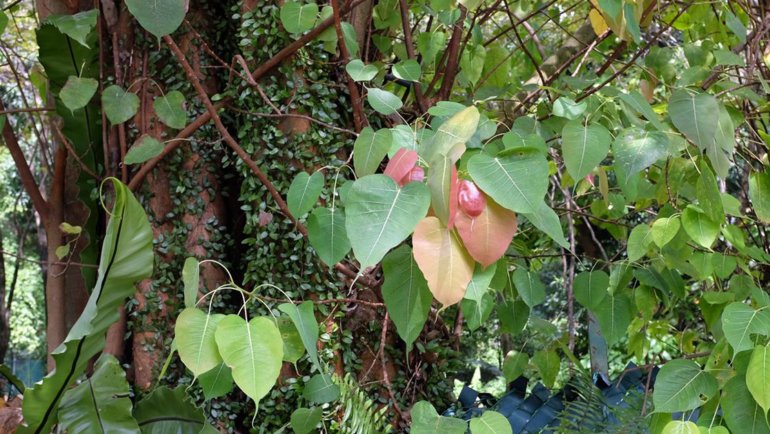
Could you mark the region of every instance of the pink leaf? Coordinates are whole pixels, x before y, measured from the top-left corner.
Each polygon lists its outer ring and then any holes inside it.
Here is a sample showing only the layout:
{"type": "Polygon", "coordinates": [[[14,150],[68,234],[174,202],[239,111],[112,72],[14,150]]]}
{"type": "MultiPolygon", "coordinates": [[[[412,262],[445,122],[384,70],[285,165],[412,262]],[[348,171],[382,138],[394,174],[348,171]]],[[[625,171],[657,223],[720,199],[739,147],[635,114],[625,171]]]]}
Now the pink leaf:
{"type": "Polygon", "coordinates": [[[516,214],[487,198],[485,207],[478,217],[471,217],[465,213],[458,213],[455,225],[470,255],[484,267],[491,265],[504,255],[516,232],[517,228],[516,214]]]}
{"type": "Polygon", "coordinates": [[[384,171],[384,174],[389,176],[398,183],[406,177],[415,166],[418,160],[418,156],[417,152],[405,148],[401,148],[397,152],[389,161],[384,171]]]}

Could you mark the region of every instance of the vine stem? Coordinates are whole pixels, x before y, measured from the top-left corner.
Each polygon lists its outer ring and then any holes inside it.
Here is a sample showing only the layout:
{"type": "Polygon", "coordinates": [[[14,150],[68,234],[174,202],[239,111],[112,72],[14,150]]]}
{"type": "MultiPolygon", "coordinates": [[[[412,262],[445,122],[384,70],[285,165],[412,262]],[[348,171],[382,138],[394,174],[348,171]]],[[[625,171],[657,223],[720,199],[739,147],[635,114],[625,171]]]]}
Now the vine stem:
{"type": "MultiPolygon", "coordinates": [[[[171,36],[167,35],[162,38],[179,62],[207,111],[225,142],[249,168],[269,192],[284,215],[291,220],[301,234],[307,238],[308,234],[307,229],[291,214],[285,201],[267,176],[249,155],[232,136],[224,125],[217,112],[218,108],[212,102],[185,56],[171,36]]],[[[366,275],[360,275],[341,262],[334,265],[335,269],[349,277],[356,278],[365,286],[372,287],[376,286],[376,280],[366,275]]]]}

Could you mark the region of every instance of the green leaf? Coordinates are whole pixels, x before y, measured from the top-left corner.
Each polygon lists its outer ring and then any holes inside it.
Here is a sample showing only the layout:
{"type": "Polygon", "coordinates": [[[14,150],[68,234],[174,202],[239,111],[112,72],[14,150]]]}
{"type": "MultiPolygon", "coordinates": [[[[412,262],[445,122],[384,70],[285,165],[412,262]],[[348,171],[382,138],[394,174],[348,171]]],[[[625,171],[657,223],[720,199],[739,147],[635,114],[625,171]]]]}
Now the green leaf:
{"type": "Polygon", "coordinates": [[[215,340],[215,333],[218,325],[225,316],[221,314],[213,314],[209,315],[194,307],[188,307],[179,314],[175,326],[175,335],[177,346],[177,350],[182,361],[195,377],[213,369],[223,362],[215,340]]]}
{"type": "Polygon", "coordinates": [[[735,354],[751,349],[754,347],[751,337],[752,334],[759,334],[765,336],[770,336],[770,311],[763,309],[755,310],[750,306],[739,302],[735,302],[728,305],[724,310],[722,314],[722,327],[725,337],[733,348],[735,354]]]}
{"type": "Polygon", "coordinates": [[[299,408],[293,411],[291,415],[290,422],[292,428],[295,434],[305,434],[313,432],[321,420],[323,410],[320,406],[312,409],[303,408],[299,408]]]}
{"type": "Polygon", "coordinates": [[[544,201],[540,201],[535,212],[522,214],[532,225],[547,235],[563,248],[567,249],[571,248],[564,236],[560,221],[558,216],[544,201]]]}
{"type": "Polygon", "coordinates": [[[579,121],[569,121],[562,130],[562,151],[565,165],[570,176],[576,180],[582,179],[596,167],[606,156],[609,151],[612,140],[610,133],[606,128],[597,123],[586,125],[579,121]]]}
{"type": "MultiPolygon", "coordinates": [[[[439,155],[430,162],[430,170],[427,183],[431,194],[431,206],[433,211],[443,224],[448,226],[452,198],[451,193],[453,177],[453,170],[455,166],[451,159],[444,155],[439,155]]],[[[454,179],[456,180],[456,171],[454,179]]]]}
{"type": "Polygon", "coordinates": [[[762,409],[765,415],[770,407],[770,344],[763,346],[756,346],[753,351],[746,371],[746,381],[747,387],[756,402],[762,409]]]}
{"type": "Polygon", "coordinates": [[[663,428],[661,434],[700,434],[700,429],[695,423],[688,421],[673,420],[667,423],[663,428]]]}
{"type": "Polygon", "coordinates": [[[419,82],[421,74],[421,68],[419,63],[416,60],[411,59],[399,62],[393,65],[393,74],[398,78],[409,81],[415,82],[419,82]]]}
{"type": "Polygon", "coordinates": [[[326,374],[316,374],[306,383],[303,393],[304,398],[312,402],[319,404],[329,403],[337,399],[340,395],[340,389],[338,385],[334,383],[330,375],[326,374]]]}
{"type": "Polygon", "coordinates": [[[310,211],[318,200],[323,189],[324,177],[320,171],[314,172],[312,176],[302,170],[295,177],[290,185],[287,197],[287,206],[292,215],[298,218],[310,211]]]}
{"type": "Polygon", "coordinates": [[[714,222],[720,224],[724,221],[725,217],[721,194],[716,177],[704,160],[701,160],[699,167],[700,175],[697,179],[696,184],[696,196],[698,200],[698,207],[714,222]]]}
{"type": "Polygon", "coordinates": [[[431,196],[424,184],[417,182],[411,182],[400,188],[389,176],[377,174],[361,178],[353,183],[346,206],[346,222],[347,234],[357,234],[350,239],[355,257],[359,260],[361,270],[378,263],[388,251],[399,244],[413,232],[416,225],[427,213],[431,196]]]}
{"type": "Polygon", "coordinates": [[[158,38],[173,33],[181,24],[187,11],[187,4],[186,0],[126,0],[125,3],[129,11],[137,20],[143,28],[158,38]]]}
{"type": "Polygon", "coordinates": [[[298,305],[291,303],[284,303],[278,306],[280,311],[286,313],[292,321],[300,334],[303,343],[311,361],[319,370],[323,369],[318,358],[317,347],[317,343],[319,335],[319,328],[314,313],[312,301],[305,301],[298,305]]]}
{"type": "Polygon", "coordinates": [[[374,174],[382,161],[387,154],[392,142],[392,134],[390,130],[384,128],[375,132],[369,127],[364,127],[354,143],[354,151],[353,160],[356,173],[359,177],[374,174]]]}
{"type": "Polygon", "coordinates": [[[770,170],[763,172],[751,172],[749,176],[749,197],[752,203],[755,214],[760,221],[766,224],[770,224],[770,170]]]}
{"type": "Polygon", "coordinates": [[[112,355],[104,354],[97,360],[92,375],[74,388],[65,392],[59,407],[60,421],[60,426],[68,432],[92,432],[97,425],[102,433],[140,433],[139,427],[132,415],[132,409],[133,405],[129,397],[129,386],[125,377],[125,373],[117,360],[112,355]]]}
{"type": "Polygon", "coordinates": [[[98,87],[98,81],[91,78],[83,78],[74,76],[70,76],[60,92],[59,96],[64,105],[72,111],[85,107],[93,97],[98,87]]]}
{"type": "Polygon", "coordinates": [[[198,381],[203,391],[206,401],[223,396],[230,392],[233,387],[232,371],[226,364],[222,363],[210,371],[209,371],[198,376],[198,381]]]}
{"type": "Polygon", "coordinates": [[[132,145],[126,154],[124,160],[124,164],[141,164],[159,155],[164,150],[164,144],[149,135],[143,135],[132,145]]]}
{"type": "Polygon", "coordinates": [[[725,385],[723,389],[723,394],[724,398],[720,402],[724,414],[724,418],[729,429],[734,433],[770,434],[770,427],[766,420],[766,414],[754,400],[746,384],[746,377],[742,375],[737,375],[729,380],[725,385]]]}
{"type": "Polygon", "coordinates": [[[466,299],[476,301],[480,301],[483,296],[487,293],[493,279],[497,270],[498,263],[494,263],[487,267],[484,267],[479,264],[476,264],[473,276],[466,290],[464,297],[466,299]]]}
{"type": "Polygon", "coordinates": [[[102,107],[106,116],[112,125],[120,124],[129,120],[135,115],[138,109],[140,101],[137,95],[131,92],[126,91],[117,85],[112,85],[104,89],[101,97],[102,107]]]}
{"type": "Polygon", "coordinates": [[[512,382],[523,374],[529,363],[529,358],[526,353],[516,352],[512,352],[507,355],[503,364],[503,370],[504,376],[507,382],[512,382]]]}
{"type": "Polygon", "coordinates": [[[315,22],[319,12],[317,4],[313,3],[309,3],[304,5],[297,1],[288,1],[281,7],[280,14],[280,19],[283,26],[286,31],[293,34],[299,34],[311,29],[315,22]]]}
{"type": "Polygon", "coordinates": [[[651,231],[652,239],[657,246],[662,248],[672,240],[677,234],[681,226],[680,219],[677,215],[672,217],[663,217],[659,218],[653,223],[651,231]]]}
{"type": "Polygon", "coordinates": [[[562,96],[557,99],[553,104],[553,114],[556,116],[565,118],[569,120],[574,120],[581,116],[584,113],[588,106],[588,102],[583,102],[577,103],[572,99],[562,96]]]}
{"type": "Polygon", "coordinates": [[[736,146],[735,131],[735,126],[731,117],[724,105],[719,104],[719,119],[714,144],[706,148],[706,153],[711,163],[719,177],[723,179],[727,178],[735,146],[736,146]]]}
{"type": "Polygon", "coordinates": [[[607,342],[608,346],[612,346],[625,336],[628,326],[631,322],[633,313],[632,312],[633,308],[632,301],[624,294],[617,294],[613,295],[608,295],[593,311],[597,318],[601,330],[607,342]]]}
{"type": "Polygon", "coordinates": [[[490,294],[486,294],[478,301],[465,298],[461,299],[461,309],[465,318],[467,326],[470,331],[474,331],[487,321],[493,310],[495,302],[495,298],[490,294]]]}
{"type": "Polygon", "coordinates": [[[103,349],[106,330],[119,319],[119,310],[126,299],[135,293],[135,283],[151,276],[153,264],[152,232],[143,208],[131,193],[126,186],[113,178],[114,204],[103,242],[97,282],[82,313],[62,344],[52,354],[57,368],[33,387],[26,389],[23,407],[24,419],[30,432],[50,432],[52,426],[56,423],[58,403],[62,395],[86,369],[92,357],[103,349]]]}
{"type": "Polygon", "coordinates": [[[502,206],[515,212],[526,213],[536,213],[542,210],[541,205],[548,187],[548,164],[544,156],[538,152],[525,152],[501,157],[492,157],[480,152],[469,159],[467,168],[472,178],[480,188],[502,206]]]}
{"type": "Polygon", "coordinates": [[[438,414],[433,406],[428,402],[424,401],[420,401],[413,406],[411,410],[412,419],[411,434],[465,434],[467,429],[467,422],[460,419],[442,416],[438,414]]]}
{"type": "Polygon", "coordinates": [[[283,355],[283,345],[279,330],[272,320],[265,317],[258,317],[251,319],[248,323],[238,315],[231,314],[220,320],[215,333],[215,339],[222,358],[231,369],[234,382],[245,394],[256,402],[269,393],[279,376],[283,355]]]}
{"type": "Polygon", "coordinates": [[[424,160],[429,162],[434,160],[440,155],[450,157],[450,150],[459,144],[465,144],[472,138],[475,133],[479,123],[480,115],[476,107],[471,106],[457,112],[450,118],[441,124],[430,140],[424,141],[420,149],[420,154],[424,160]]]}
{"type": "Polygon", "coordinates": [[[378,72],[378,68],[374,65],[369,64],[369,65],[364,64],[360,59],[353,59],[347,64],[345,69],[350,76],[353,80],[358,82],[363,81],[369,81],[375,78],[378,72]]]}
{"type": "Polygon", "coordinates": [[[329,266],[332,266],[343,259],[351,249],[351,245],[346,232],[344,211],[339,208],[315,208],[307,221],[308,237],[311,245],[316,251],[321,260],[329,266]]]}
{"type": "Polygon", "coordinates": [[[604,300],[608,297],[609,275],[603,271],[593,271],[591,272],[582,272],[575,276],[573,283],[573,289],[575,298],[580,304],[593,311],[597,310],[604,300]]]}
{"type": "MultiPolygon", "coordinates": [[[[47,18],[47,21],[55,26],[61,33],[66,35],[85,47],[90,48],[87,39],[88,36],[95,27],[97,23],[98,13],[97,9],[80,12],[72,15],[52,15],[47,18]]],[[[0,29],[1,34],[3,29],[0,29]]]]}
{"type": "Polygon", "coordinates": [[[718,387],[716,379],[709,373],[702,370],[698,364],[692,360],[677,359],[667,362],[661,369],[656,378],[653,394],[653,400],[655,411],[669,413],[692,410],[703,405],[717,393],[718,387]]]}
{"type": "Polygon", "coordinates": [[[284,351],[283,360],[292,363],[296,363],[305,353],[305,347],[300,334],[293,322],[288,316],[282,316],[277,318],[276,323],[279,329],[283,343],[283,347],[284,351]]]}
{"type": "Polygon", "coordinates": [[[203,411],[190,402],[186,392],[186,387],[180,386],[172,390],[164,385],[155,389],[148,395],[136,404],[134,411],[134,416],[140,426],[142,434],[201,434],[208,431],[203,430],[209,426],[203,411]]]}
{"type": "Polygon", "coordinates": [[[385,255],[382,263],[384,278],[381,290],[386,307],[400,337],[406,343],[407,351],[411,349],[413,343],[420,334],[428,317],[432,300],[432,296],[425,279],[413,258],[411,249],[408,245],[403,245],[385,255]]]}
{"type": "Polygon", "coordinates": [[[392,93],[378,88],[368,88],[367,100],[372,108],[379,113],[385,115],[390,115],[396,113],[403,105],[402,100],[392,93]]]}
{"type": "Polygon", "coordinates": [[[634,42],[638,44],[641,42],[641,30],[637,19],[635,14],[635,10],[636,6],[632,3],[624,3],[623,12],[624,10],[624,16],[626,23],[626,27],[629,33],[632,37],[634,42]]]}
{"type": "Polygon", "coordinates": [[[181,129],[185,127],[187,123],[187,117],[185,107],[185,100],[184,96],[181,92],[174,90],[163,96],[155,98],[153,105],[155,112],[163,123],[172,128],[177,129],[181,129]]]}
{"type": "Polygon", "coordinates": [[[182,277],[184,289],[184,299],[185,307],[192,308],[197,306],[199,285],[199,261],[194,257],[188,257],[185,261],[182,272],[182,277]]]}
{"type": "Polygon", "coordinates": [[[651,243],[653,242],[651,229],[648,224],[642,223],[633,228],[629,235],[627,243],[627,255],[629,261],[634,262],[645,256],[651,243]]]}
{"type": "Polygon", "coordinates": [[[669,103],[669,115],[675,127],[703,151],[714,143],[719,119],[719,104],[713,96],[703,93],[691,93],[685,90],[678,90],[673,93],[669,103]]]}
{"type": "Polygon", "coordinates": [[[545,291],[545,287],[536,274],[524,269],[520,267],[515,270],[512,275],[512,280],[520,297],[531,309],[544,301],[546,297],[545,291]]]}
{"type": "Polygon", "coordinates": [[[517,300],[514,302],[508,300],[496,306],[497,315],[500,321],[500,330],[513,336],[518,335],[525,327],[529,318],[530,310],[526,303],[521,300],[517,300]]]}
{"type": "Polygon", "coordinates": [[[511,423],[501,414],[491,410],[487,410],[480,417],[472,418],[470,423],[471,434],[513,434],[511,423]]]}
{"type": "Polygon", "coordinates": [[[615,159],[615,167],[618,172],[618,177],[626,184],[638,173],[654,164],[668,155],[668,150],[669,140],[665,133],[654,131],[647,131],[634,127],[623,130],[618,136],[612,146],[615,159]]]}
{"type": "Polygon", "coordinates": [[[711,220],[703,213],[691,205],[684,210],[681,221],[685,231],[695,243],[705,248],[709,249],[715,241],[720,229],[719,225],[711,220]]]}
{"type": "Polygon", "coordinates": [[[621,92],[617,96],[627,105],[635,111],[643,116],[652,123],[654,127],[660,131],[667,131],[668,129],[663,124],[643,95],[637,91],[632,91],[626,94],[621,92]]]}
{"type": "Polygon", "coordinates": [[[544,385],[548,388],[553,387],[560,368],[560,358],[554,351],[542,350],[536,352],[531,359],[531,364],[535,366],[540,375],[544,385]]]}
{"type": "Polygon", "coordinates": [[[7,26],[8,20],[8,19],[7,15],[1,10],[0,11],[0,34],[1,36],[7,26]]]}

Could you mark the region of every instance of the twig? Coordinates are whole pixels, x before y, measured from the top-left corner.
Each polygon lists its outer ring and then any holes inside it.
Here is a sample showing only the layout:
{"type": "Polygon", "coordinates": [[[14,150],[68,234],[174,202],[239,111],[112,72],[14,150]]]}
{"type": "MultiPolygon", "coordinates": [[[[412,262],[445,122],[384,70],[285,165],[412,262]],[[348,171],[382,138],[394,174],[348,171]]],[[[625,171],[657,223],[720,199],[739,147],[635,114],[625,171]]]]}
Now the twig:
{"type": "MultiPolygon", "coordinates": [[[[360,132],[366,123],[363,108],[363,102],[357,85],[349,74],[345,74],[347,85],[353,111],[353,115],[354,125],[356,132],[360,132]]],[[[341,18],[339,0],[331,0],[331,4],[333,9],[333,17],[336,32],[338,39],[338,45],[340,52],[340,58],[343,64],[347,65],[350,61],[350,55],[346,45],[344,36],[341,25],[341,18]]]]}
{"type": "MultiPolygon", "coordinates": [[[[400,0],[400,11],[402,26],[404,33],[404,40],[408,57],[409,59],[416,60],[416,55],[414,50],[413,39],[411,29],[409,26],[409,19],[408,15],[409,9],[406,0],[400,0]]],[[[421,84],[418,82],[413,83],[415,95],[415,99],[421,114],[425,113],[427,110],[427,104],[422,93],[421,84]]]]}

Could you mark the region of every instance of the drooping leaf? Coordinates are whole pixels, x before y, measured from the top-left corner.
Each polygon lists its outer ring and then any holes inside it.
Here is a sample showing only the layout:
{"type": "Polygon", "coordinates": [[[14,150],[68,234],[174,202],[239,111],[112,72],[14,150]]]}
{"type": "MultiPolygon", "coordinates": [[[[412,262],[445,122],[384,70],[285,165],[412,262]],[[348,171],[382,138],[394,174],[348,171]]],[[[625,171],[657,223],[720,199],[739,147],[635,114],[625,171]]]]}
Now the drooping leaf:
{"type": "Polygon", "coordinates": [[[287,197],[287,205],[291,214],[298,218],[310,211],[318,200],[323,188],[324,181],[324,177],[322,173],[318,171],[310,175],[303,171],[297,174],[290,185],[287,197]]]}
{"type": "Polygon", "coordinates": [[[521,299],[531,308],[543,302],[546,296],[545,287],[536,274],[519,266],[512,275],[512,280],[521,299]]]}
{"type": "Polygon", "coordinates": [[[681,132],[699,148],[705,150],[714,143],[719,121],[719,102],[712,96],[705,93],[692,93],[686,90],[675,90],[671,96],[668,109],[670,117],[674,125],[681,132]]]}
{"type": "Polygon", "coordinates": [[[350,242],[346,233],[345,220],[345,215],[343,210],[339,208],[316,208],[312,212],[307,221],[308,238],[311,244],[322,261],[328,265],[332,266],[343,259],[351,249],[350,242]]]}
{"type": "Polygon", "coordinates": [[[293,411],[291,415],[290,422],[292,428],[295,434],[307,434],[313,432],[318,424],[320,423],[323,411],[322,407],[316,407],[312,409],[304,408],[299,408],[293,411]]]}
{"type": "Polygon", "coordinates": [[[192,308],[197,306],[199,285],[199,261],[194,257],[188,257],[185,261],[182,272],[182,277],[184,289],[184,303],[186,308],[192,308]]]}
{"type": "Polygon", "coordinates": [[[183,363],[196,377],[212,369],[223,362],[219,353],[215,339],[215,333],[217,326],[224,316],[220,314],[206,314],[201,310],[193,307],[184,309],[178,317],[175,326],[175,336],[177,344],[177,350],[183,363]]]}
{"type": "Polygon", "coordinates": [[[87,39],[89,34],[97,24],[98,12],[97,8],[70,15],[69,14],[59,15],[52,15],[47,18],[48,22],[54,25],[62,33],[68,36],[85,47],[90,48],[87,39]]]}
{"type": "Polygon", "coordinates": [[[763,223],[770,224],[770,170],[766,170],[765,172],[751,172],[749,176],[749,196],[758,219],[763,223]]]}
{"type": "Polygon", "coordinates": [[[163,143],[148,135],[143,135],[130,147],[124,158],[124,164],[141,164],[157,156],[163,151],[164,147],[163,143]]]}
{"type": "Polygon", "coordinates": [[[76,387],[65,392],[59,408],[60,426],[68,432],[92,432],[98,426],[101,433],[140,433],[139,427],[132,415],[132,403],[129,397],[129,387],[125,377],[125,373],[117,360],[112,355],[104,354],[97,360],[92,375],[76,387]]]}
{"type": "Polygon", "coordinates": [[[731,117],[725,106],[719,103],[719,116],[715,139],[712,145],[706,148],[706,153],[715,171],[720,178],[726,179],[730,168],[732,164],[732,156],[736,145],[735,132],[735,126],[731,117]]]}
{"type": "Polygon", "coordinates": [[[280,19],[283,26],[286,31],[293,34],[299,34],[311,29],[316,21],[319,12],[317,3],[312,2],[302,5],[299,1],[292,0],[283,4],[280,11],[280,19]]]}
{"type": "Polygon", "coordinates": [[[503,365],[503,370],[504,376],[507,382],[512,382],[523,374],[529,362],[529,358],[526,353],[516,352],[515,351],[508,354],[505,359],[503,365]]]}
{"type": "Polygon", "coordinates": [[[582,272],[575,276],[573,283],[573,288],[575,299],[581,304],[592,311],[597,310],[608,296],[609,276],[606,272],[600,270],[598,271],[582,272]]]}
{"type": "Polygon", "coordinates": [[[388,253],[383,260],[384,281],[382,285],[382,296],[388,312],[396,327],[398,334],[406,344],[407,350],[410,350],[413,343],[421,332],[429,314],[432,296],[427,283],[413,258],[411,249],[407,245],[403,245],[388,253]]]}
{"type": "Polygon", "coordinates": [[[642,94],[637,91],[632,91],[628,93],[619,93],[618,96],[621,100],[635,111],[645,117],[649,121],[660,131],[666,131],[667,129],[659,119],[658,116],[642,94]]]}
{"type": "Polygon", "coordinates": [[[456,235],[448,229],[435,217],[425,217],[415,228],[413,238],[414,258],[428,283],[429,288],[435,298],[445,307],[459,302],[464,296],[467,286],[473,275],[474,263],[470,256],[465,250],[456,235]]]}
{"type": "Polygon", "coordinates": [[[609,150],[612,139],[608,130],[600,124],[596,123],[585,125],[579,121],[569,121],[562,130],[562,149],[565,167],[572,178],[578,180],[583,178],[595,168],[606,156],[609,150]]]}
{"type": "Polygon", "coordinates": [[[616,294],[614,295],[608,295],[593,311],[596,316],[603,334],[607,342],[610,346],[619,341],[622,337],[626,336],[626,331],[632,319],[632,303],[628,296],[624,294],[616,294]]]}
{"type": "Polygon", "coordinates": [[[700,175],[695,183],[696,191],[696,197],[698,200],[698,207],[715,223],[720,224],[724,221],[725,217],[724,207],[722,202],[722,198],[717,179],[714,174],[704,160],[701,160],[699,166],[700,175]]]}
{"type": "Polygon", "coordinates": [[[692,240],[699,245],[705,248],[710,248],[715,241],[720,229],[718,224],[709,219],[707,215],[692,206],[688,206],[684,211],[682,215],[681,221],[685,231],[692,240]]]}
{"type": "Polygon", "coordinates": [[[338,385],[334,383],[330,375],[326,374],[316,374],[306,383],[303,393],[303,397],[314,403],[322,404],[334,401],[340,396],[340,389],[338,385]]]}
{"type": "Polygon", "coordinates": [[[736,375],[727,382],[723,389],[723,395],[729,399],[723,399],[720,403],[724,413],[724,418],[728,427],[733,433],[770,434],[770,426],[767,422],[766,415],[760,406],[756,403],[747,387],[745,375],[736,375]]]}
{"type": "Polygon", "coordinates": [[[359,59],[353,59],[347,64],[345,68],[347,72],[354,81],[369,81],[375,78],[378,72],[378,68],[374,65],[370,64],[365,64],[359,59]]]}
{"type": "Polygon", "coordinates": [[[471,434],[513,434],[511,423],[501,414],[495,411],[490,410],[483,413],[480,417],[472,418],[470,423],[471,434]]]}
{"type": "Polygon", "coordinates": [[[431,206],[435,214],[445,225],[449,226],[450,216],[451,201],[456,198],[451,195],[452,189],[452,184],[456,182],[456,170],[454,164],[451,159],[444,155],[438,155],[435,159],[430,162],[431,168],[428,177],[428,185],[431,196],[431,206]]]}
{"type": "Polygon", "coordinates": [[[204,412],[189,401],[183,385],[172,390],[164,385],[155,389],[148,395],[138,402],[134,408],[134,416],[140,427],[142,434],[198,434],[211,432],[203,430],[210,426],[206,420],[204,412]]]}
{"type": "Polygon", "coordinates": [[[476,264],[473,276],[467,287],[464,298],[471,300],[478,301],[486,294],[489,289],[497,270],[498,264],[495,263],[487,267],[484,267],[476,264]]]}
{"type": "Polygon", "coordinates": [[[359,177],[374,174],[391,147],[392,139],[391,130],[383,128],[375,132],[369,127],[365,127],[360,133],[354,144],[354,151],[353,160],[356,173],[359,177]]]}
{"type": "Polygon", "coordinates": [[[474,331],[486,323],[494,308],[495,299],[491,294],[487,293],[482,296],[478,301],[465,298],[461,301],[460,307],[465,318],[468,330],[474,331]]]}
{"type": "Polygon", "coordinates": [[[472,178],[481,189],[499,204],[512,211],[519,213],[538,213],[541,209],[541,205],[548,186],[548,164],[544,156],[538,152],[521,152],[503,157],[491,157],[483,153],[479,153],[470,158],[468,162],[468,170],[472,178]]]}
{"type": "Polygon", "coordinates": [[[503,256],[510,245],[517,229],[516,213],[502,207],[488,198],[483,212],[479,216],[472,218],[462,211],[456,214],[455,226],[466,248],[472,257],[485,267],[492,265],[503,256]]]}
{"type": "Polygon", "coordinates": [[[118,311],[125,299],[134,294],[134,283],[150,276],[153,264],[152,233],[149,223],[142,207],[124,184],[113,179],[114,202],[103,243],[97,282],[81,315],[63,342],[52,354],[57,368],[42,380],[44,381],[26,389],[23,412],[28,432],[48,432],[56,421],[58,404],[63,393],[87,367],[90,359],[103,348],[106,330],[119,318],[118,311]]]}
{"type": "Polygon", "coordinates": [[[251,319],[248,323],[238,315],[231,314],[220,320],[215,333],[215,339],[222,358],[231,369],[235,384],[249,397],[257,402],[268,393],[275,383],[279,375],[283,356],[283,345],[279,330],[272,320],[265,317],[258,317],[251,319]]]}
{"type": "Polygon", "coordinates": [[[428,401],[420,401],[413,406],[411,412],[412,417],[411,434],[465,434],[467,429],[467,422],[460,419],[442,416],[438,414],[433,406],[428,401]]]}
{"type": "Polygon", "coordinates": [[[533,366],[537,369],[544,384],[548,388],[553,387],[560,368],[560,364],[561,360],[556,352],[551,350],[540,350],[534,354],[530,361],[533,366]]]}
{"type": "Polygon", "coordinates": [[[232,370],[225,364],[221,362],[221,364],[209,371],[202,374],[198,377],[198,381],[203,391],[205,399],[209,400],[223,396],[230,392],[233,388],[232,370]]]}
{"type": "Polygon", "coordinates": [[[754,348],[746,371],[746,384],[748,389],[755,401],[763,410],[763,414],[767,414],[770,404],[770,344],[763,346],[759,345],[754,348]]]}
{"type": "Polygon", "coordinates": [[[751,306],[739,302],[735,302],[728,305],[724,310],[722,314],[722,327],[725,337],[733,348],[735,354],[754,348],[752,340],[752,334],[759,334],[765,336],[770,336],[770,312],[765,309],[754,310],[751,306]]]}
{"type": "Polygon", "coordinates": [[[280,311],[286,313],[291,319],[300,334],[303,343],[311,361],[320,370],[323,368],[318,358],[317,347],[319,332],[318,322],[316,321],[312,301],[305,301],[298,305],[291,303],[284,303],[278,306],[280,311]]]}
{"type": "Polygon", "coordinates": [[[85,107],[93,97],[98,87],[98,81],[91,78],[83,78],[75,76],[70,76],[60,92],[59,96],[64,105],[72,111],[85,107]]]}
{"type": "Polygon", "coordinates": [[[277,318],[276,323],[279,329],[283,343],[283,360],[292,363],[296,363],[305,353],[305,347],[299,332],[291,319],[286,316],[281,316],[277,318]]]}
{"type": "Polygon", "coordinates": [[[518,335],[525,327],[529,318],[530,310],[526,303],[521,300],[511,301],[506,299],[506,301],[496,306],[496,311],[500,320],[500,327],[502,331],[511,335],[514,336],[518,335]]]}
{"type": "Polygon", "coordinates": [[[629,261],[634,262],[644,257],[651,243],[653,242],[652,237],[652,232],[650,226],[646,224],[639,224],[632,229],[629,235],[627,243],[627,255],[629,261]]]}
{"type": "Polygon", "coordinates": [[[116,125],[125,122],[130,119],[136,114],[140,102],[138,96],[132,92],[129,92],[116,85],[112,85],[104,89],[101,97],[102,105],[104,112],[111,124],[116,125]]]}
{"type": "Polygon", "coordinates": [[[403,105],[402,100],[392,93],[378,88],[369,88],[367,94],[367,100],[372,108],[379,113],[385,115],[395,114],[403,105]]]}
{"type": "Polygon", "coordinates": [[[419,63],[416,60],[411,59],[399,62],[393,66],[393,74],[398,78],[409,81],[415,82],[419,82],[421,73],[421,68],[419,63]]]}
{"type": "Polygon", "coordinates": [[[563,248],[569,249],[570,245],[569,244],[564,236],[563,230],[558,216],[544,201],[540,201],[534,212],[521,214],[535,227],[547,235],[563,248]]]}
{"type": "Polygon", "coordinates": [[[420,155],[427,161],[431,161],[439,155],[450,156],[450,150],[457,145],[467,143],[473,136],[476,131],[480,118],[480,114],[474,105],[459,111],[441,125],[436,131],[430,140],[423,144],[420,150],[420,155]]]}
{"type": "Polygon", "coordinates": [[[656,412],[675,412],[692,410],[704,404],[716,394],[718,387],[716,379],[709,373],[705,371],[695,362],[691,360],[676,359],[670,361],[663,366],[657,376],[652,397],[656,412]]]}
{"type": "Polygon", "coordinates": [[[154,99],[153,106],[155,112],[163,123],[172,128],[181,129],[185,127],[187,123],[187,118],[185,106],[185,100],[184,95],[180,92],[175,90],[154,99]]]}
{"type": "Polygon", "coordinates": [[[348,234],[357,234],[350,239],[354,254],[359,261],[362,269],[378,263],[388,251],[400,243],[410,235],[419,221],[427,214],[431,195],[424,184],[416,182],[409,183],[401,188],[387,175],[371,175],[359,179],[353,183],[346,205],[346,226],[348,234]]]}
{"type": "Polygon", "coordinates": [[[137,20],[143,28],[158,38],[172,33],[181,25],[187,11],[187,2],[184,0],[126,0],[126,5],[129,11],[137,20]]]}

